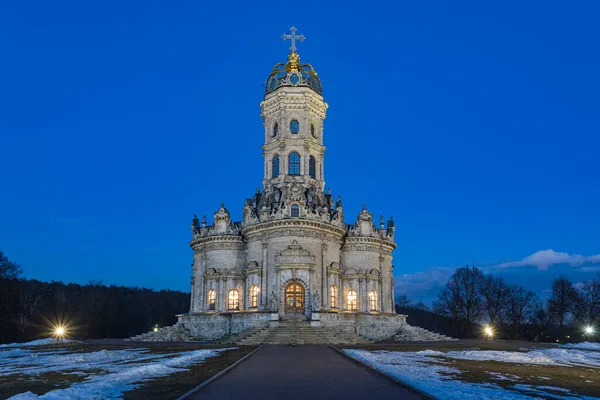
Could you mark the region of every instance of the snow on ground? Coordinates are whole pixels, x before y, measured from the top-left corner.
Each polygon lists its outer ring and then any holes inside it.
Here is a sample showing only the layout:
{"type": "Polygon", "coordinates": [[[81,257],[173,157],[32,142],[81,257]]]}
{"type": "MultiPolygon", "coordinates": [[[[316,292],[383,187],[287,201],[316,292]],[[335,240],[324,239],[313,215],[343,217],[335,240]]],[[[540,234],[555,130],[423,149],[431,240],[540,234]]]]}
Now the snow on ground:
{"type": "Polygon", "coordinates": [[[481,350],[473,350],[451,351],[447,353],[443,353],[443,356],[456,359],[471,360],[479,360],[526,364],[547,365],[591,366],[600,367],[600,353],[572,349],[552,348],[547,349],[539,349],[526,352],[481,350]]]}
{"type": "Polygon", "coordinates": [[[599,350],[600,352],[600,343],[598,342],[583,342],[579,343],[572,343],[561,345],[561,347],[578,349],[595,350],[599,350]]]}
{"type": "Polygon", "coordinates": [[[57,344],[74,343],[78,343],[78,341],[65,339],[47,338],[43,339],[35,340],[34,341],[23,343],[0,344],[0,348],[23,347],[35,346],[50,345],[57,344]]]}
{"type": "Polygon", "coordinates": [[[57,399],[66,400],[99,398],[104,399],[120,398],[123,393],[140,386],[139,382],[184,371],[191,365],[200,363],[207,358],[217,356],[223,351],[231,349],[211,349],[162,354],[148,353],[145,348],[114,350],[102,350],[94,352],[68,352],[68,349],[56,349],[36,351],[31,349],[18,349],[10,348],[6,350],[0,349],[0,376],[25,375],[32,379],[39,374],[47,372],[60,372],[64,374],[88,375],[84,381],[71,384],[69,388],[52,391],[40,396],[27,391],[10,398],[15,400],[44,399],[57,399]]]}
{"type": "MultiPolygon", "coordinates": [[[[568,399],[592,399],[588,397],[571,394],[568,390],[546,386],[536,386],[516,384],[509,390],[491,383],[479,384],[460,381],[461,371],[453,367],[440,356],[453,358],[483,360],[493,359],[497,361],[517,362],[515,356],[504,354],[512,352],[482,351],[454,351],[446,353],[432,350],[427,350],[416,352],[405,352],[371,351],[351,349],[345,349],[346,353],[435,397],[439,399],[448,400],[482,399],[486,400],[499,399],[515,400],[530,399],[530,395],[542,395],[547,398],[568,399]],[[561,392],[561,396],[547,391],[561,392]],[[490,356],[482,353],[496,353],[490,356]]],[[[556,354],[543,356],[536,354],[528,358],[523,357],[519,359],[558,365],[556,354]]]]}

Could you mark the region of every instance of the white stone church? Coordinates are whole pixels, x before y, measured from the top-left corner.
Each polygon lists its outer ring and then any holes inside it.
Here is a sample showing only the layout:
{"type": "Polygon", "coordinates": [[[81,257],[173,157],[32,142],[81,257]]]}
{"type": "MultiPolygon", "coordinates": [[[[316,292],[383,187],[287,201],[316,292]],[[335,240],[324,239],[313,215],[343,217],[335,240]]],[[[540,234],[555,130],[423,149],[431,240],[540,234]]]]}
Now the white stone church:
{"type": "Polygon", "coordinates": [[[194,252],[190,313],[178,316],[177,330],[184,328],[190,337],[212,340],[278,326],[290,321],[300,321],[309,326],[354,334],[358,337],[374,340],[386,339],[395,335],[405,323],[406,316],[396,314],[394,308],[394,288],[392,252],[396,247],[394,240],[395,225],[391,217],[386,223],[383,216],[376,222],[365,206],[352,223],[346,223],[341,197],[335,198],[329,190],[325,191],[324,166],[324,121],[328,106],[323,97],[320,79],[312,66],[301,62],[294,41],[305,39],[292,28],[292,34],[283,37],[293,41],[287,63],[277,63],[267,78],[264,98],[260,105],[264,128],[264,175],[261,189],[243,203],[242,221],[233,221],[223,203],[214,214],[212,225],[204,218],[200,221],[195,215],[191,225],[192,237],[190,245],[194,252]]]}

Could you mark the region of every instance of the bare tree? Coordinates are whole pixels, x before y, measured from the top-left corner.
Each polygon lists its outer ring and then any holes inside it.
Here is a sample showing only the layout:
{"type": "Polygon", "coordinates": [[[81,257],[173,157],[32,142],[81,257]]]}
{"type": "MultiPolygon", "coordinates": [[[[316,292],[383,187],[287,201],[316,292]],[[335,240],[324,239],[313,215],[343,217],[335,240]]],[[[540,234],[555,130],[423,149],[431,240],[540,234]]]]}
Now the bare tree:
{"type": "Polygon", "coordinates": [[[588,324],[593,323],[597,321],[600,322],[600,273],[598,273],[596,279],[583,283],[579,292],[579,296],[576,307],[577,318],[581,321],[588,324]]]}
{"type": "Polygon", "coordinates": [[[559,277],[554,280],[552,286],[552,294],[549,300],[550,309],[552,313],[558,321],[560,328],[564,327],[564,323],[567,318],[569,313],[573,312],[578,298],[578,294],[577,290],[573,285],[571,281],[564,277],[559,277]]]}
{"type": "Polygon", "coordinates": [[[400,307],[410,307],[412,304],[411,300],[405,295],[401,295],[397,297],[396,305],[398,305],[400,307]]]}
{"type": "Polygon", "coordinates": [[[18,328],[21,333],[25,333],[27,327],[30,319],[32,317],[39,302],[40,298],[37,294],[30,292],[20,292],[20,308],[18,324],[18,328]]]}
{"type": "Polygon", "coordinates": [[[532,322],[536,328],[537,332],[537,340],[543,340],[548,333],[550,326],[552,323],[552,315],[550,311],[547,303],[537,302],[534,307],[532,317],[532,322]]]}
{"type": "Polygon", "coordinates": [[[473,323],[478,321],[481,315],[483,307],[483,302],[479,291],[484,275],[479,268],[466,266],[457,269],[440,293],[437,300],[434,304],[434,309],[437,313],[451,317],[455,320],[464,322],[463,326],[463,330],[473,323]]]}
{"type": "Polygon", "coordinates": [[[508,304],[508,299],[510,295],[510,291],[509,288],[501,277],[495,277],[491,275],[488,275],[483,278],[479,289],[483,299],[483,308],[488,320],[490,324],[494,324],[500,320],[500,322],[508,304]]]}
{"type": "Polygon", "coordinates": [[[10,260],[4,255],[2,251],[0,251],[0,279],[17,279],[22,275],[23,271],[22,267],[18,264],[10,260]]]}
{"type": "Polygon", "coordinates": [[[520,286],[516,285],[512,285],[510,288],[507,307],[507,318],[514,331],[514,338],[519,339],[521,325],[529,321],[530,317],[532,316],[533,308],[535,304],[536,296],[534,292],[527,290],[520,286]]]}

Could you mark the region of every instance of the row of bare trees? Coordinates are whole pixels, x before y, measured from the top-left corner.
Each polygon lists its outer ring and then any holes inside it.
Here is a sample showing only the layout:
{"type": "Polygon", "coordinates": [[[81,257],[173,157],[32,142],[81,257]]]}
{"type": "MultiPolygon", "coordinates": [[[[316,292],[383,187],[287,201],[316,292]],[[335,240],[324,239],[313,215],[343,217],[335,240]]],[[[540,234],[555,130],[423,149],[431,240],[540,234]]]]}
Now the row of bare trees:
{"type": "Polygon", "coordinates": [[[571,281],[564,277],[556,278],[553,283],[551,296],[545,301],[539,300],[535,293],[519,285],[507,284],[503,278],[485,273],[475,266],[466,266],[457,269],[440,292],[433,308],[435,313],[451,318],[456,323],[461,336],[465,337],[477,335],[477,331],[483,323],[493,325],[506,336],[516,339],[521,338],[544,340],[549,338],[551,331],[566,332],[571,325],[583,326],[600,322],[600,274],[594,279],[575,287],[571,281]]]}
{"type": "Polygon", "coordinates": [[[176,323],[176,314],[186,312],[189,308],[189,293],[168,290],[156,291],[144,288],[103,285],[101,282],[93,281],[86,285],[19,279],[23,269],[17,264],[9,260],[0,251],[0,343],[11,342],[22,342],[49,336],[54,324],[68,324],[68,332],[76,338],[129,337],[150,330],[155,323],[161,326],[176,323]]]}

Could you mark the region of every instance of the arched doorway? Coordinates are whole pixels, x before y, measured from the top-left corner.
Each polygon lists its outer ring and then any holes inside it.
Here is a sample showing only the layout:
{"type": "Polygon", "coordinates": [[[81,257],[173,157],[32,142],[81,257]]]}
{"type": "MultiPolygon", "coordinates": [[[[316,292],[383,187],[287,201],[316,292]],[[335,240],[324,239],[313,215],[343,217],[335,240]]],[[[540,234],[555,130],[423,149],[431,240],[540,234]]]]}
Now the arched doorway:
{"type": "Polygon", "coordinates": [[[285,293],[285,310],[284,308],[286,314],[304,314],[305,308],[305,294],[303,286],[296,282],[292,282],[286,286],[285,293]]]}

